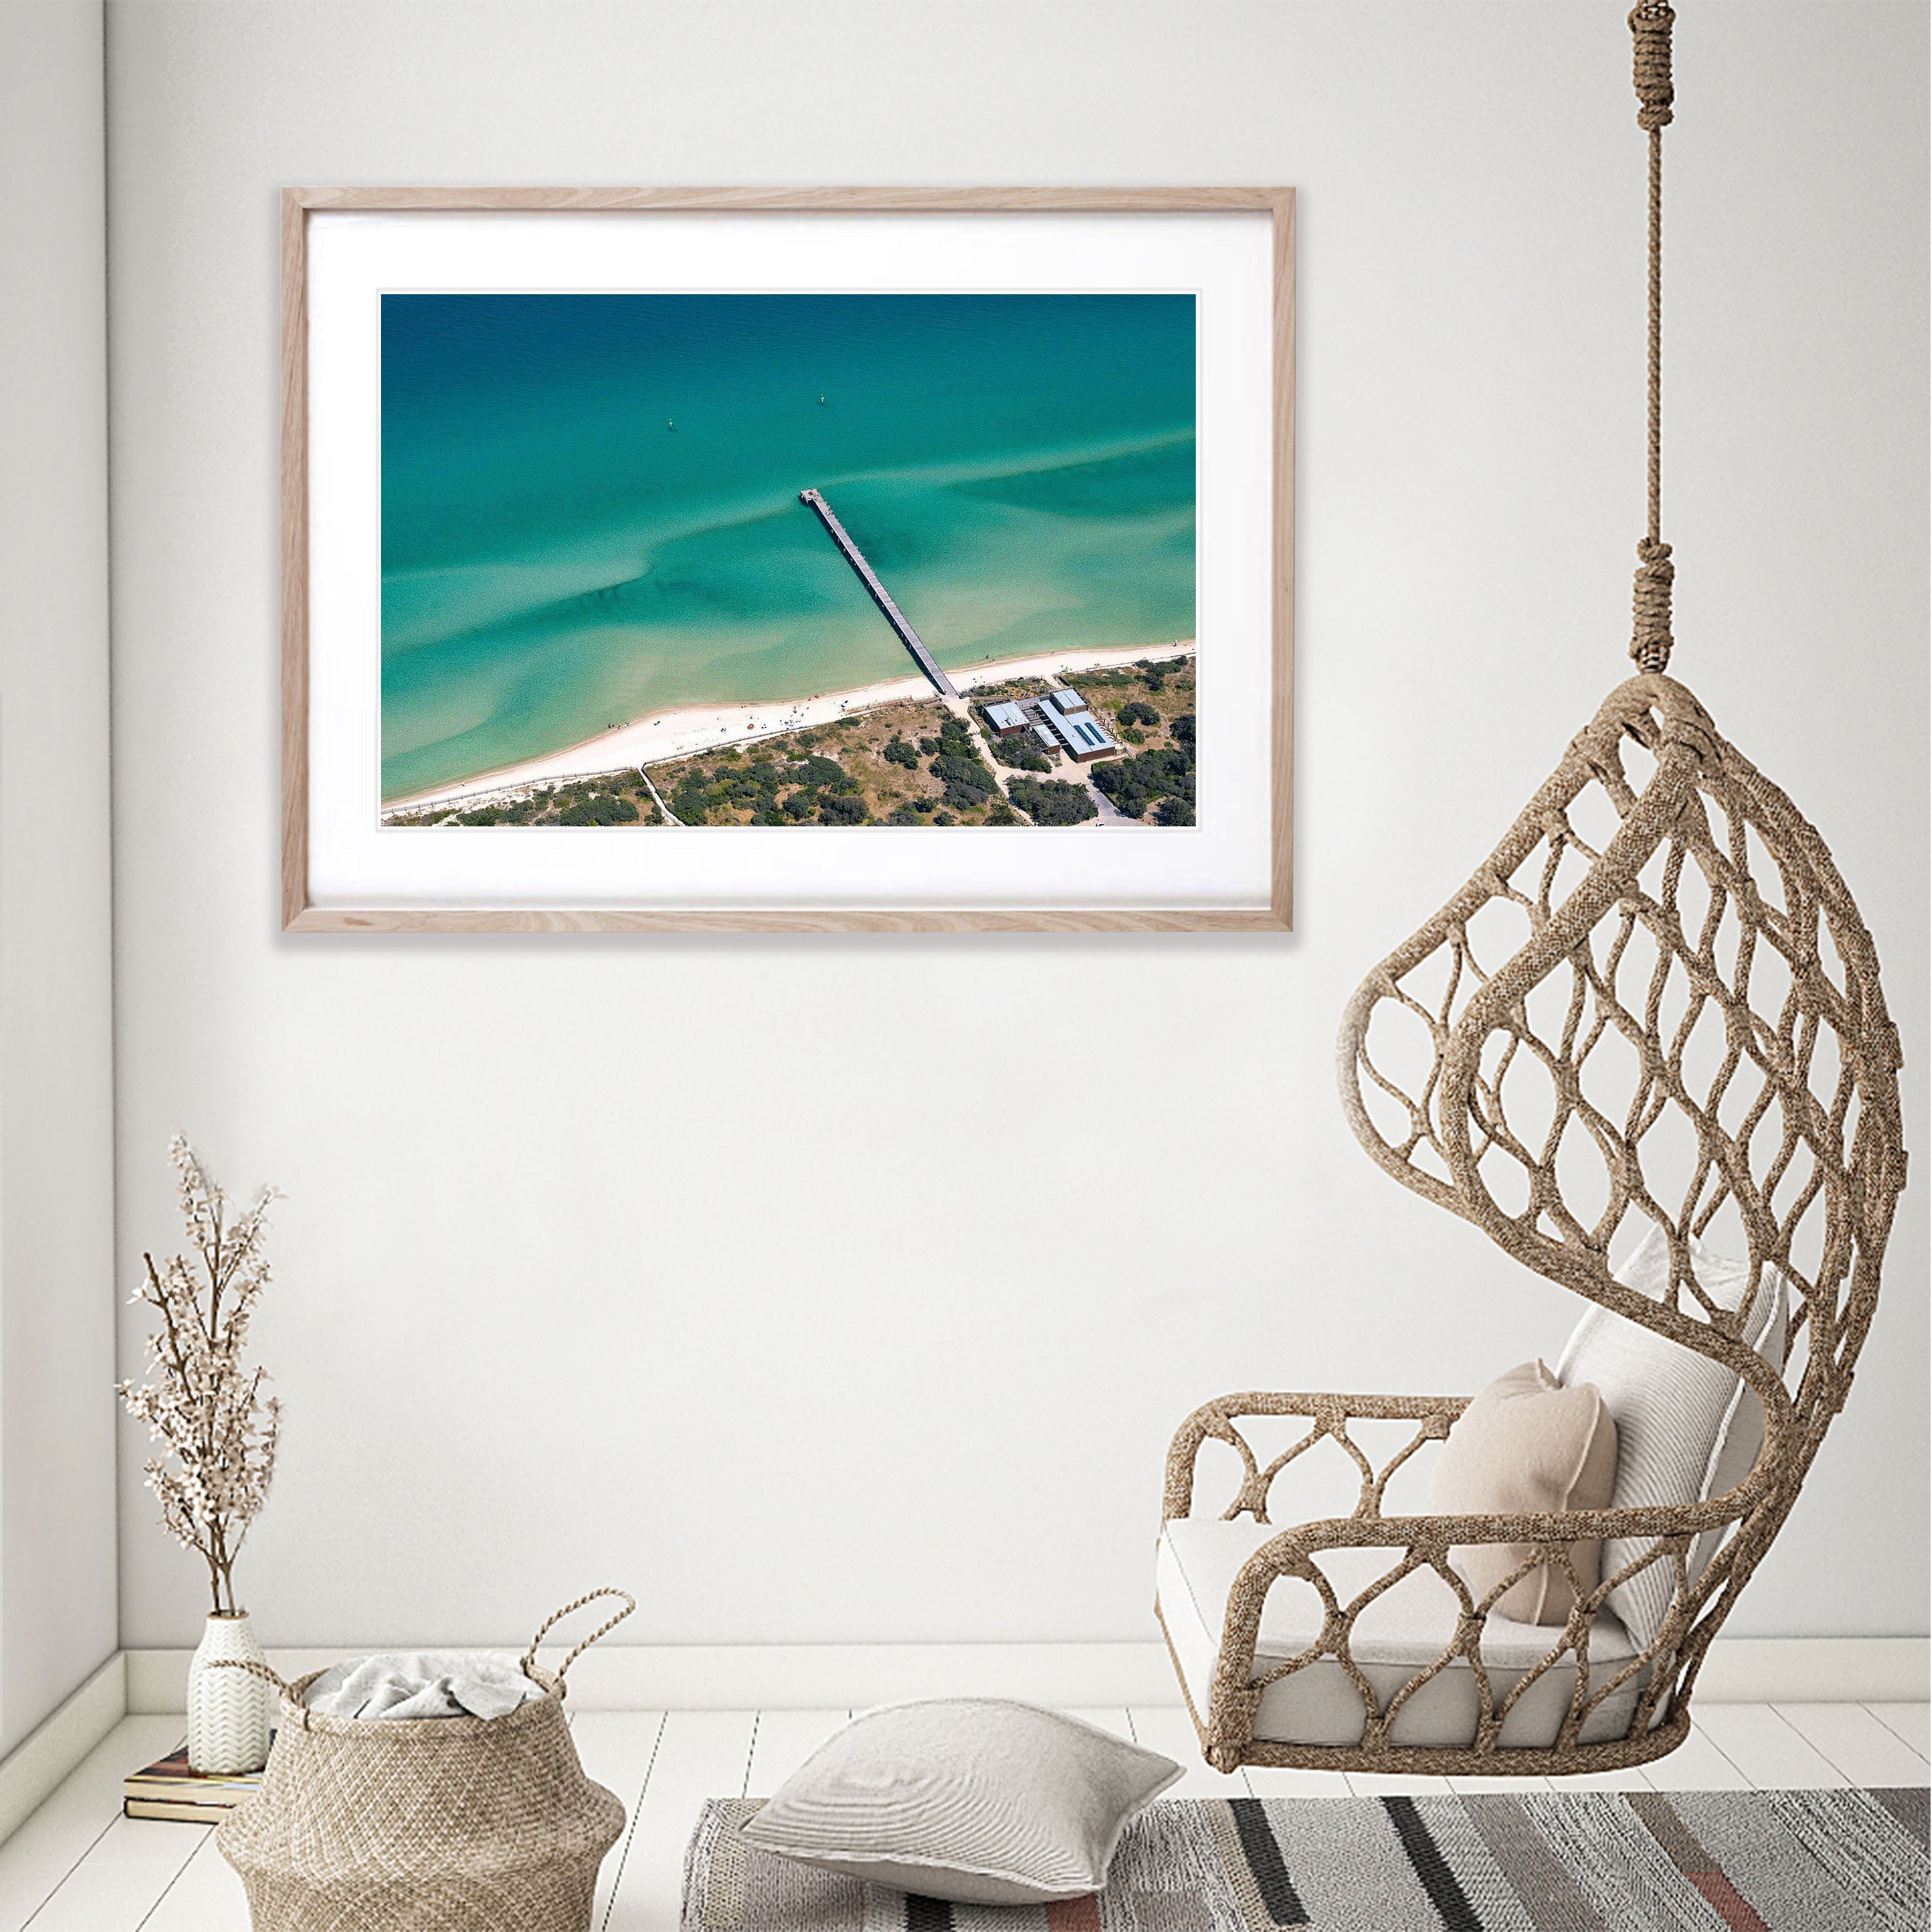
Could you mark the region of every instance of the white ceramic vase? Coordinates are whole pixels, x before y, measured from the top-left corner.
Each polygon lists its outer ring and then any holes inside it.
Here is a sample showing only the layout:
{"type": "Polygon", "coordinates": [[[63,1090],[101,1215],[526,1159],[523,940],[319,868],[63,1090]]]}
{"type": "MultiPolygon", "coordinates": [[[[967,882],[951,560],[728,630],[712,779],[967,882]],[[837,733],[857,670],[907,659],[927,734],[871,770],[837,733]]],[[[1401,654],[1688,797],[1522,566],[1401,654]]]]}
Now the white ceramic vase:
{"type": "Polygon", "coordinates": [[[271,1740],[274,1692],[269,1683],[246,1670],[208,1668],[215,1660],[266,1662],[248,1614],[244,1612],[208,1615],[202,1638],[190,1664],[188,1691],[188,1753],[191,1768],[214,1774],[232,1774],[259,1771],[266,1762],[271,1740]]]}

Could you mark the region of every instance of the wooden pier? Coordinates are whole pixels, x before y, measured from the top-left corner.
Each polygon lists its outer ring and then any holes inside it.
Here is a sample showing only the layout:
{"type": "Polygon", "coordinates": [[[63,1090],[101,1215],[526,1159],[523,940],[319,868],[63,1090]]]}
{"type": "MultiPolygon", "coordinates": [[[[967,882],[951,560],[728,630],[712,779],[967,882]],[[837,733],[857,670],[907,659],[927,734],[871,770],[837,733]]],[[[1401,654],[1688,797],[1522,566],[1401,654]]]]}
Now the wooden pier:
{"type": "Polygon", "coordinates": [[[921,669],[944,696],[956,700],[960,694],[934,659],[820,492],[812,488],[800,492],[800,500],[813,509],[921,669]]]}

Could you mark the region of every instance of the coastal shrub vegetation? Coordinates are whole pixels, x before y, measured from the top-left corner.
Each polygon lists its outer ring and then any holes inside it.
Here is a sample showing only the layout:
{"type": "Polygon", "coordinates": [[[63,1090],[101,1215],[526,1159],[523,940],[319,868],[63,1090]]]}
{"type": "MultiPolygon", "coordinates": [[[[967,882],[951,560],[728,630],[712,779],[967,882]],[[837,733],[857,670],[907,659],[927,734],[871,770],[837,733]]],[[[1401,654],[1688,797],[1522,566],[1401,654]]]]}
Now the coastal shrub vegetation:
{"type": "Polygon", "coordinates": [[[1000,764],[1012,769],[1043,773],[1051,770],[1051,763],[1030,734],[1015,734],[1010,737],[995,737],[992,742],[994,754],[1000,764]]]}
{"type": "Polygon", "coordinates": [[[968,758],[944,753],[933,758],[930,768],[934,776],[947,784],[956,782],[969,785],[978,784],[982,790],[991,788],[991,776],[976,758],[968,758]]]}
{"type": "Polygon", "coordinates": [[[815,754],[787,768],[785,776],[790,782],[802,784],[818,786],[835,784],[847,776],[842,767],[833,759],[815,754]]]}
{"type": "Polygon", "coordinates": [[[1070,825],[1096,817],[1098,810],[1084,786],[1057,780],[1039,780],[1028,777],[1012,780],[1009,794],[1012,802],[1038,825],[1070,825]]]}
{"type": "MultiPolygon", "coordinates": [[[[1028,731],[1004,736],[973,728],[993,701],[1040,698],[1052,680],[1019,678],[973,692],[974,721],[952,713],[935,698],[904,700],[813,729],[705,750],[652,766],[650,774],[671,814],[689,824],[1007,824],[1013,818],[998,778],[1011,778],[1013,803],[1025,817],[1045,824],[1078,823],[1093,817],[1094,800],[1086,784],[1050,782],[1058,764],[1028,731]]],[[[1108,719],[1128,755],[1093,766],[1092,778],[1122,811],[1143,821],[1185,824],[1193,806],[1195,670],[1191,660],[1179,659],[1084,673],[1076,681],[1108,719]]],[[[524,795],[404,810],[386,822],[416,826],[650,826],[665,820],[642,775],[635,771],[544,782],[524,795]]]]}
{"type": "Polygon", "coordinates": [[[1195,766],[1191,746],[1153,749],[1130,758],[1098,764],[1093,772],[1094,785],[1125,815],[1140,819],[1157,800],[1171,796],[1193,803],[1195,766]]]}
{"type": "Polygon", "coordinates": [[[637,805],[632,798],[604,794],[578,802],[566,808],[560,815],[559,824],[567,826],[609,826],[638,823],[640,815],[637,805]]]}
{"type": "Polygon", "coordinates": [[[968,727],[960,718],[949,715],[940,723],[937,750],[932,756],[929,770],[944,784],[944,802],[958,811],[974,811],[998,792],[998,782],[979,757],[976,743],[968,727]]]}

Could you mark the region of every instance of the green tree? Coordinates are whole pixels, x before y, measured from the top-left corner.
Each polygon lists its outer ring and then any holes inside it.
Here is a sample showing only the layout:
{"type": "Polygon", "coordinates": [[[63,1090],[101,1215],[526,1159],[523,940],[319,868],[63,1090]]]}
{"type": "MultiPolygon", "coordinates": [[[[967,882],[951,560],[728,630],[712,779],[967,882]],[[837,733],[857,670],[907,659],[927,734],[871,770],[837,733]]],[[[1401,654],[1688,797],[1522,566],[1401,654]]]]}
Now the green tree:
{"type": "Polygon", "coordinates": [[[1012,802],[1039,825],[1067,825],[1078,824],[1097,816],[1098,809],[1084,786],[1062,781],[1024,778],[1013,780],[1008,792],[1012,802]]]}
{"type": "Polygon", "coordinates": [[[835,760],[815,754],[790,766],[784,776],[793,783],[823,788],[845,778],[843,769],[835,760]]]}
{"type": "Polygon", "coordinates": [[[568,826],[608,826],[637,823],[639,815],[636,804],[628,799],[604,794],[582,799],[566,808],[560,815],[560,823],[568,826]]]}
{"type": "Polygon", "coordinates": [[[1015,734],[1010,737],[998,737],[992,740],[992,748],[1000,764],[1011,769],[1043,773],[1051,771],[1052,765],[1030,734],[1015,734]]]}
{"type": "Polygon", "coordinates": [[[1193,802],[1194,767],[1191,746],[1151,750],[1128,758],[1102,764],[1095,769],[1094,784],[1124,815],[1140,818],[1157,800],[1169,795],[1193,802]]]}

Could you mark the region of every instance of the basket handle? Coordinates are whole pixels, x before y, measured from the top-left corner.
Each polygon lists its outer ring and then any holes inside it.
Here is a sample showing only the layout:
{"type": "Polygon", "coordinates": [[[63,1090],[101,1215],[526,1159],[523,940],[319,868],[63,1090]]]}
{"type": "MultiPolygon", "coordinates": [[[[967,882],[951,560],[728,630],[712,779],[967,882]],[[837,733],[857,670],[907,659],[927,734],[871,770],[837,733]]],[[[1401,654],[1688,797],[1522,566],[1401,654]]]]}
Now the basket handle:
{"type": "Polygon", "coordinates": [[[294,1688],[266,1664],[254,1660],[225,1659],[209,1660],[202,1667],[206,1669],[232,1668],[244,1671],[274,1685],[284,1697],[292,1702],[298,1701],[294,1688]]]}
{"type": "Polygon", "coordinates": [[[569,1669],[578,1657],[634,1611],[636,1601],[628,1593],[611,1587],[594,1590],[556,1611],[539,1628],[521,1662],[526,1672],[535,1665],[538,1646],[549,1630],[566,1616],[598,1600],[608,1598],[620,1600],[625,1606],[576,1646],[555,1673],[560,1691],[569,1669]]]}

